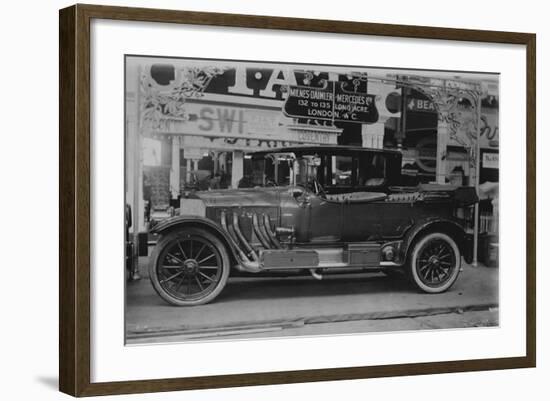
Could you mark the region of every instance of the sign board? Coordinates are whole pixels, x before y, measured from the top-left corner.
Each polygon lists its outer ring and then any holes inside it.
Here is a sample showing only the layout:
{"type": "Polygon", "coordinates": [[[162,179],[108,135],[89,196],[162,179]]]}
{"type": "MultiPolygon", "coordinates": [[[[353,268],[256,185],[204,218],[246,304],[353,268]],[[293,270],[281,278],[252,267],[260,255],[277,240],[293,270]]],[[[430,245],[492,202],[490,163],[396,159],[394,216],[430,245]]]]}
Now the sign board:
{"type": "Polygon", "coordinates": [[[415,98],[409,98],[407,101],[407,106],[406,106],[408,111],[417,112],[423,112],[438,113],[434,104],[431,100],[415,98]]]}
{"type": "Polygon", "coordinates": [[[487,168],[498,169],[499,167],[499,155],[498,153],[494,153],[485,152],[482,156],[482,168],[487,168]]]}
{"type": "Polygon", "coordinates": [[[211,150],[216,151],[230,151],[239,150],[247,153],[260,150],[266,150],[303,144],[326,143],[336,143],[329,136],[329,134],[320,134],[321,136],[326,135],[326,138],[319,138],[320,142],[309,141],[307,140],[302,141],[298,139],[294,141],[278,140],[245,139],[239,138],[212,138],[196,136],[186,136],[182,137],[182,148],[186,149],[195,148],[205,151],[211,150]]]}
{"type": "Polygon", "coordinates": [[[279,138],[281,132],[288,121],[279,110],[256,109],[223,104],[186,102],[184,105],[186,118],[175,118],[164,115],[156,124],[149,126],[145,125],[144,128],[154,134],[173,134],[194,135],[208,137],[234,137],[232,138],[275,140],[279,138]]]}
{"type": "Polygon", "coordinates": [[[161,127],[149,128],[150,134],[171,134],[193,136],[208,138],[211,143],[221,143],[214,138],[223,139],[234,143],[238,140],[260,143],[290,142],[295,143],[336,144],[341,129],[333,127],[317,127],[313,125],[305,126],[294,125],[291,120],[283,115],[279,109],[256,109],[223,104],[186,102],[185,107],[189,119],[160,119],[161,127]]]}
{"type": "Polygon", "coordinates": [[[330,81],[325,87],[321,88],[316,87],[298,86],[288,85],[288,95],[283,106],[284,113],[288,116],[298,118],[326,120],[344,122],[373,123],[378,120],[378,113],[375,104],[375,96],[366,93],[350,92],[344,90],[340,82],[336,82],[330,81]]]}
{"type": "Polygon", "coordinates": [[[335,135],[327,133],[318,132],[298,131],[296,137],[297,142],[302,143],[326,144],[337,144],[337,138],[335,135]]]}

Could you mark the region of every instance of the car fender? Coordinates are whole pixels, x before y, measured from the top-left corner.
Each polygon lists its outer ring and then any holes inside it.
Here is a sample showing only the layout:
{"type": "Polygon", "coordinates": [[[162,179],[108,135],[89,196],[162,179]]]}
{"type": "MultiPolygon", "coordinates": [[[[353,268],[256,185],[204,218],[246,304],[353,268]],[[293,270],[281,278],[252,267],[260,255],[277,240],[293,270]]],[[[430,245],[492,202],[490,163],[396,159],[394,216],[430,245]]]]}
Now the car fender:
{"type": "Polygon", "coordinates": [[[169,232],[183,228],[192,227],[202,228],[215,235],[223,242],[230,255],[230,257],[233,263],[238,260],[237,255],[234,248],[233,248],[231,239],[228,234],[224,231],[222,227],[215,222],[202,216],[190,215],[182,215],[169,218],[162,221],[150,229],[150,233],[163,235],[167,232],[169,232]]]}
{"type": "Polygon", "coordinates": [[[461,252],[468,263],[471,263],[472,250],[470,246],[471,243],[462,225],[454,220],[443,218],[435,217],[433,218],[429,218],[416,223],[412,228],[408,230],[403,239],[401,247],[401,260],[405,262],[411,248],[417,238],[424,233],[428,232],[439,231],[449,234],[456,242],[461,252]]]}

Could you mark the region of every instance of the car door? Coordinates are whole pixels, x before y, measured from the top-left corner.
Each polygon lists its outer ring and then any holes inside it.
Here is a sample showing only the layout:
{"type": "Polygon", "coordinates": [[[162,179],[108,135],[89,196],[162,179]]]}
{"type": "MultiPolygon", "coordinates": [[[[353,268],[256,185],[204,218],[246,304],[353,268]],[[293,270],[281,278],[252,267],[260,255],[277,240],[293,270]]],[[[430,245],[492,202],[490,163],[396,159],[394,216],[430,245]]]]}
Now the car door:
{"type": "Polygon", "coordinates": [[[309,227],[308,234],[310,242],[320,243],[335,242],[341,242],[344,222],[343,209],[344,205],[342,199],[338,196],[352,190],[352,171],[353,157],[347,153],[341,154],[324,153],[321,158],[321,162],[316,175],[317,182],[320,186],[316,192],[314,187],[309,189],[309,203],[308,215],[309,227]]]}
{"type": "Polygon", "coordinates": [[[410,224],[410,205],[406,203],[392,202],[386,202],[386,194],[390,171],[385,154],[365,152],[364,154],[357,154],[353,163],[353,178],[355,199],[347,201],[343,206],[343,225],[342,240],[350,242],[358,242],[399,236],[410,224]]]}
{"type": "Polygon", "coordinates": [[[293,228],[295,237],[297,243],[324,243],[338,241],[341,239],[342,224],[342,205],[337,202],[329,202],[324,199],[313,191],[301,186],[292,186],[282,192],[281,201],[281,217],[280,224],[282,227],[293,228]]]}
{"type": "MultiPolygon", "coordinates": [[[[389,217],[385,215],[384,202],[379,200],[366,200],[355,202],[348,202],[343,204],[343,227],[342,240],[349,242],[361,242],[369,240],[373,240],[381,237],[384,232],[384,221],[389,217]]],[[[377,199],[374,195],[372,199],[377,199]]]]}
{"type": "Polygon", "coordinates": [[[309,192],[308,219],[309,223],[308,232],[309,241],[315,243],[327,243],[340,241],[342,238],[343,214],[343,203],[336,201],[330,201],[320,195],[309,192]]]}
{"type": "Polygon", "coordinates": [[[358,242],[370,240],[378,238],[383,235],[383,221],[385,217],[384,201],[385,193],[381,191],[385,183],[385,172],[386,166],[385,159],[382,155],[368,152],[358,153],[354,155],[351,170],[351,179],[353,188],[350,194],[355,194],[354,199],[350,199],[343,204],[342,217],[343,225],[342,240],[349,242],[358,242]]]}

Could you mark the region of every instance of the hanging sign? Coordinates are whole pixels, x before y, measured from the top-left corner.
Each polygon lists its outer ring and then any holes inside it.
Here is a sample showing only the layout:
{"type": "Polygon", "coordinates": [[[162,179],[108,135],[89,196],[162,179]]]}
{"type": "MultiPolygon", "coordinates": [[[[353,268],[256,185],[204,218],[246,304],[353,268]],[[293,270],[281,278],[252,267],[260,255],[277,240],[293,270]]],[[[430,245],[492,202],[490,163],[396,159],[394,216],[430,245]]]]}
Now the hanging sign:
{"type": "Polygon", "coordinates": [[[375,104],[375,99],[374,95],[364,93],[350,92],[343,90],[341,83],[330,81],[326,86],[322,88],[302,86],[288,86],[288,96],[283,106],[283,110],[286,115],[290,117],[337,121],[342,122],[375,123],[378,119],[378,113],[375,104]]]}
{"type": "Polygon", "coordinates": [[[431,100],[415,98],[411,98],[407,100],[407,110],[415,112],[426,112],[437,113],[435,105],[431,100]]]}

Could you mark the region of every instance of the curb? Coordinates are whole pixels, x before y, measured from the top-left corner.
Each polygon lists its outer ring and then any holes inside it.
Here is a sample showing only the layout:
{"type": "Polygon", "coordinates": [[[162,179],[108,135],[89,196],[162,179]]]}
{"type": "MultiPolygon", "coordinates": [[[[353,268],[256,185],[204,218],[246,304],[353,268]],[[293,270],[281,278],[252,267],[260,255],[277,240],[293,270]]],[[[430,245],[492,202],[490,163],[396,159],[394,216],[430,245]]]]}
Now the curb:
{"type": "Polygon", "coordinates": [[[318,316],[303,318],[288,321],[267,321],[258,323],[240,322],[229,325],[221,326],[216,325],[191,327],[179,326],[171,328],[150,327],[142,329],[127,329],[126,340],[130,340],[145,339],[155,337],[162,337],[183,336],[196,337],[228,335],[243,333],[249,333],[280,330],[299,327],[310,324],[332,323],[352,321],[371,320],[383,320],[405,318],[411,318],[456,313],[461,314],[465,312],[487,310],[498,307],[498,303],[488,303],[484,304],[475,304],[459,306],[422,309],[414,309],[397,311],[359,313],[334,315],[318,316]]]}

